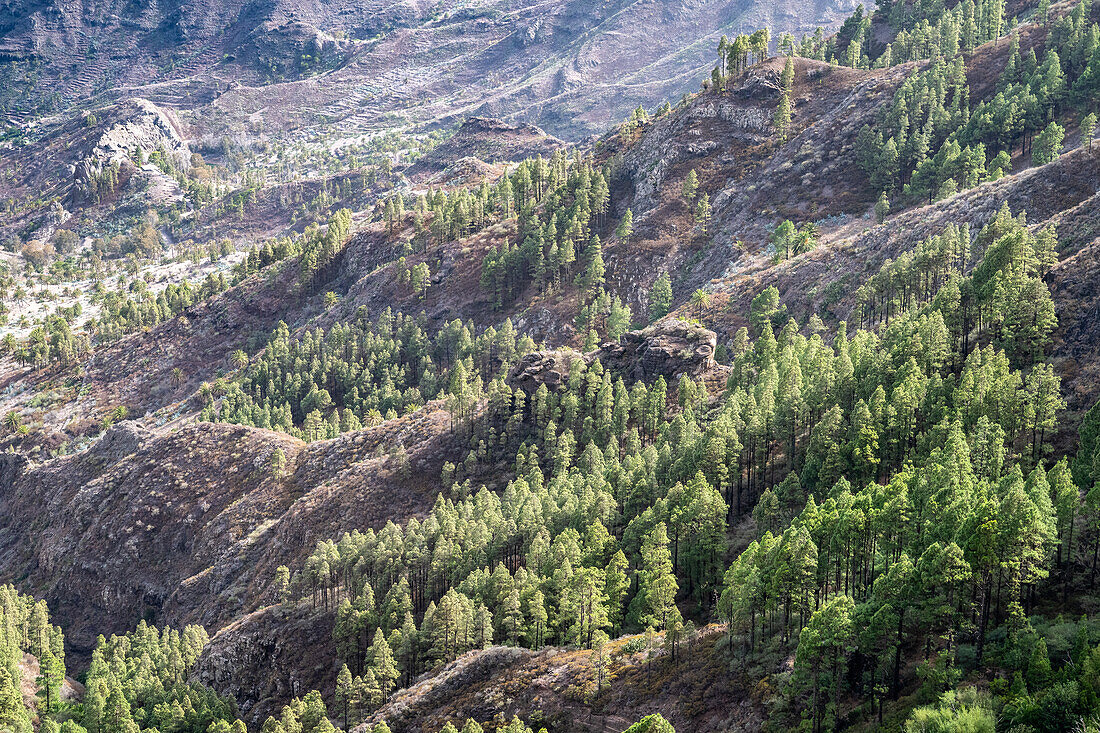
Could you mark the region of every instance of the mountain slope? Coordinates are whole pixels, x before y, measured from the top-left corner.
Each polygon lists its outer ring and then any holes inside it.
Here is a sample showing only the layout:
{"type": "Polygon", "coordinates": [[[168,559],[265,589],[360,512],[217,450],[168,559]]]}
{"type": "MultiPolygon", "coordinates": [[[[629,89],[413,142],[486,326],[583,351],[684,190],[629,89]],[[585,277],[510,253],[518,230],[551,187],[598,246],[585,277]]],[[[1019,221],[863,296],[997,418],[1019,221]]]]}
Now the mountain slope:
{"type": "MultiPolygon", "coordinates": [[[[464,3],[390,2],[349,3],[338,0],[302,4],[290,1],[160,4],[136,11],[120,2],[93,10],[68,1],[53,6],[33,0],[8,0],[0,33],[0,54],[45,65],[44,77],[63,80],[61,99],[50,100],[55,109],[94,94],[139,96],[191,110],[216,100],[222,118],[261,111],[269,127],[312,126],[326,118],[348,133],[392,124],[386,116],[418,121],[484,114],[533,122],[562,137],[578,138],[624,117],[633,104],[651,105],[690,90],[709,69],[714,48],[721,33],[770,22],[776,31],[806,32],[838,21],[850,8],[843,4],[794,2],[776,5],[727,0],[640,2],[617,0],[594,4],[575,0],[513,3],[487,2],[468,7],[464,3]]],[[[26,98],[6,101],[20,115],[26,114],[26,98]]],[[[57,90],[43,84],[36,98],[57,90]]]]}

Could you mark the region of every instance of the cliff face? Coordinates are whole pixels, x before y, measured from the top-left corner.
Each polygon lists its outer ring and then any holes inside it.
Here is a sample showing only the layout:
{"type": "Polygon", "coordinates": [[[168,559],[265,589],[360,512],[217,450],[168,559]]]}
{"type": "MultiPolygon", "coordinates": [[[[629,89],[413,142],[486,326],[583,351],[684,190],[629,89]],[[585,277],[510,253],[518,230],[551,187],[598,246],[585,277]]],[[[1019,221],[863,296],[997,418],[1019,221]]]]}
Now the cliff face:
{"type": "Polygon", "coordinates": [[[331,638],[333,614],[319,613],[305,604],[295,607],[267,606],[245,616],[224,627],[215,634],[204,650],[192,675],[195,680],[235,699],[242,717],[250,729],[260,727],[268,715],[277,715],[280,708],[290,699],[317,688],[330,700],[338,670],[335,666],[335,651],[331,638]]]}
{"type": "MultiPolygon", "coordinates": [[[[135,98],[119,103],[106,111],[106,119],[101,128],[102,132],[83,156],[76,163],[73,170],[73,188],[69,191],[74,199],[89,199],[105,170],[113,166],[126,169],[123,173],[127,178],[137,174],[149,179],[161,179],[169,188],[178,189],[177,184],[154,165],[142,163],[140,169],[133,156],[140,155],[143,162],[154,155],[163,155],[165,162],[174,169],[185,173],[191,166],[191,152],[181,133],[181,125],[175,115],[145,99],[135,98]]],[[[164,203],[152,197],[154,203],[164,203]]]]}

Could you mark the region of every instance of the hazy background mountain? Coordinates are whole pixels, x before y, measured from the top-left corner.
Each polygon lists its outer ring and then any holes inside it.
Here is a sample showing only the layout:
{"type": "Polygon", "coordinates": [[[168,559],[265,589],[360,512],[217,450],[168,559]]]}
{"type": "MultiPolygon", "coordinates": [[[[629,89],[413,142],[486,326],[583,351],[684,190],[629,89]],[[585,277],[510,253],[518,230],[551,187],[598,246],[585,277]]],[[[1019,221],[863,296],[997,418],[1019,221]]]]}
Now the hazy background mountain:
{"type": "Polygon", "coordinates": [[[721,35],[769,25],[774,32],[808,32],[837,23],[857,5],[853,0],[602,0],[489,0],[432,2],[253,0],[139,3],[116,0],[102,2],[6,0],[0,4],[0,59],[5,59],[3,107],[14,121],[102,98],[140,96],[174,107],[197,110],[216,104],[207,116],[223,121],[262,118],[269,130],[337,122],[347,132],[474,113],[536,123],[560,137],[575,138],[603,130],[638,104],[649,106],[695,89],[713,64],[715,46],[721,35]]]}

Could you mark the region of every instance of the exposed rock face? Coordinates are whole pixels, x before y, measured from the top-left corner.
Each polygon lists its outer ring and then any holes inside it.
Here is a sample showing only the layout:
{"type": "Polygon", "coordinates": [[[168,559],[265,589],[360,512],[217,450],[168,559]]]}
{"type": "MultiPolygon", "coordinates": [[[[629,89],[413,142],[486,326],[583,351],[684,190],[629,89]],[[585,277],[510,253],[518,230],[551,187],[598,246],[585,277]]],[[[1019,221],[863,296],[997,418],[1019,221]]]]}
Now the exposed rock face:
{"type": "Polygon", "coordinates": [[[134,98],[120,103],[110,112],[105,122],[105,130],[86,157],[102,166],[127,159],[135,149],[140,149],[147,156],[159,150],[163,151],[177,168],[186,169],[190,167],[190,151],[182,136],[180,124],[173,114],[142,98],[134,98]]]}
{"type": "Polygon", "coordinates": [[[245,52],[249,55],[261,73],[272,74],[288,79],[311,75],[342,63],[353,46],[352,42],[346,39],[338,39],[331,34],[308,23],[297,21],[286,22],[266,21],[250,34],[245,52]]]}
{"type": "Polygon", "coordinates": [[[114,425],[104,433],[103,437],[89,449],[88,455],[102,465],[114,464],[133,454],[143,447],[154,435],[152,431],[136,422],[132,421],[126,421],[114,425]]]}
{"type": "Polygon", "coordinates": [[[438,733],[448,722],[509,720],[518,715],[534,730],[618,733],[651,712],[661,710],[678,731],[733,731],[754,732],[763,730],[763,708],[742,688],[736,675],[723,674],[721,653],[714,648],[726,629],[714,625],[701,629],[690,655],[679,655],[675,663],[660,651],[660,662],[654,662],[643,652],[628,653],[616,642],[614,654],[615,682],[598,697],[580,693],[593,685],[590,650],[544,647],[538,651],[500,647],[471,651],[433,673],[427,673],[409,688],[396,692],[387,703],[351,733],[367,733],[368,727],[384,720],[394,733],[438,733]],[[706,687],[705,704],[684,704],[684,700],[700,701],[691,694],[701,686],[706,687]]]}
{"type": "MultiPolygon", "coordinates": [[[[147,160],[153,153],[163,153],[174,168],[185,171],[191,166],[191,152],[182,135],[180,124],[173,114],[145,99],[135,98],[121,103],[106,113],[102,133],[85,155],[76,163],[73,173],[73,181],[81,191],[94,190],[95,181],[104,169],[116,164],[120,166],[134,166],[130,155],[139,150],[147,160]]],[[[155,166],[149,164],[145,167],[157,176],[162,174],[155,166]]]]}
{"type": "Polygon", "coordinates": [[[641,330],[624,334],[619,344],[607,343],[595,354],[606,367],[634,380],[649,380],[661,376],[668,377],[682,375],[697,376],[713,367],[717,338],[715,332],[677,319],[666,319],[641,330]]]}
{"type": "Polygon", "coordinates": [[[646,134],[646,144],[632,146],[624,157],[622,172],[632,179],[635,190],[635,209],[643,213],[655,204],[665,178],[676,165],[684,161],[713,154],[730,141],[751,145],[764,141],[770,135],[772,114],[771,89],[758,80],[750,79],[745,82],[744,92],[736,95],[736,99],[705,97],[697,101],[682,114],[670,115],[658,120],[646,134]],[[701,124],[707,128],[706,134],[699,128],[701,124]],[[759,105],[753,100],[757,96],[761,97],[759,105]]]}
{"type": "Polygon", "coordinates": [[[585,359],[580,353],[568,349],[548,351],[538,351],[526,354],[512,370],[509,376],[509,382],[512,387],[521,389],[530,396],[543,384],[550,390],[558,390],[567,382],[571,366],[575,359],[585,359]]]}
{"type": "Polygon", "coordinates": [[[713,331],[676,319],[666,319],[641,330],[624,334],[619,343],[606,343],[599,349],[583,356],[572,350],[539,351],[528,354],[513,369],[509,376],[509,384],[532,395],[542,384],[552,391],[558,389],[567,382],[572,362],[578,358],[590,363],[598,359],[605,367],[631,381],[656,379],[659,375],[669,378],[685,374],[695,376],[713,368],[717,337],[713,331]]]}
{"type": "Polygon", "coordinates": [[[441,171],[427,177],[423,182],[429,186],[469,186],[477,183],[482,180],[491,179],[495,172],[492,166],[478,158],[471,156],[465,156],[448,165],[441,171]]]}
{"type": "Polygon", "coordinates": [[[21,453],[0,453],[0,494],[8,490],[30,465],[28,458],[21,453]]]}
{"type": "Polygon", "coordinates": [[[77,660],[89,653],[97,635],[128,631],[143,616],[159,624],[201,623],[211,632],[271,601],[269,588],[276,566],[301,562],[319,540],[356,528],[379,527],[387,520],[402,521],[429,508],[443,460],[458,460],[446,412],[434,402],[418,411],[378,426],[307,445],[289,436],[257,428],[211,423],[189,423],[174,431],[148,430],[128,421],[114,426],[87,451],[23,467],[19,458],[2,458],[0,475],[0,583],[20,579],[48,601],[77,660]],[[405,445],[412,472],[402,474],[380,447],[405,445]],[[283,450],[287,467],[279,474],[271,469],[270,457],[276,448],[283,450]]]}
{"type": "Polygon", "coordinates": [[[291,698],[313,689],[321,690],[326,696],[331,694],[337,670],[331,645],[332,617],[318,615],[304,603],[295,607],[269,606],[246,616],[219,631],[203,651],[192,674],[193,679],[237,700],[242,718],[252,727],[257,727],[291,698]]]}
{"type": "MultiPolygon", "coordinates": [[[[416,723],[427,713],[435,712],[456,697],[483,686],[497,673],[523,660],[533,657],[535,653],[522,648],[498,646],[466,653],[437,673],[429,675],[410,687],[400,691],[367,723],[376,723],[384,720],[396,731],[401,731],[416,723]]],[[[365,724],[355,729],[355,733],[365,733],[365,724]]]]}

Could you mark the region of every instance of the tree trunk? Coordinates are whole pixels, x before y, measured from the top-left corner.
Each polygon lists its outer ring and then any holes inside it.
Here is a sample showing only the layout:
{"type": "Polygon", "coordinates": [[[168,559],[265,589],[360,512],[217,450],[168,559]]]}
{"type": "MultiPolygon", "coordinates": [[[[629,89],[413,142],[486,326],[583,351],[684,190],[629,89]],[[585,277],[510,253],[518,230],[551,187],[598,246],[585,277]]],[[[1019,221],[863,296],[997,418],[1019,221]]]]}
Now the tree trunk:
{"type": "Polygon", "coordinates": [[[982,603],[981,601],[979,632],[977,641],[976,658],[977,665],[981,665],[984,651],[986,631],[988,623],[992,579],[990,574],[987,570],[983,576],[982,603]]]}

